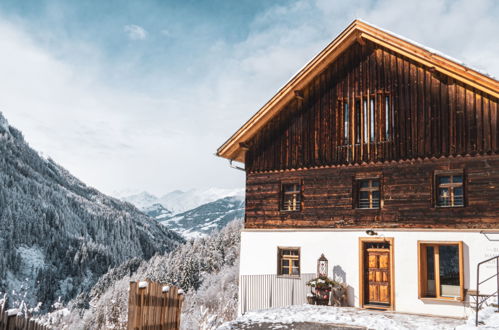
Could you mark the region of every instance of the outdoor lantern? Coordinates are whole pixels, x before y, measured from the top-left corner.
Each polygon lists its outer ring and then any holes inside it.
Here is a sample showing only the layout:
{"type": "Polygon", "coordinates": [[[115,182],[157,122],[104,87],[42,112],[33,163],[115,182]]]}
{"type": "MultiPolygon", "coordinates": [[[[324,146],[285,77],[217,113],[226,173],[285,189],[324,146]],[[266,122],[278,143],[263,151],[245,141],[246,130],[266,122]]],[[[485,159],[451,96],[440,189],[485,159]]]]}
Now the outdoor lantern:
{"type": "Polygon", "coordinates": [[[318,260],[317,269],[318,277],[327,277],[328,271],[328,259],[323,255],[325,254],[321,254],[321,256],[318,260]]]}

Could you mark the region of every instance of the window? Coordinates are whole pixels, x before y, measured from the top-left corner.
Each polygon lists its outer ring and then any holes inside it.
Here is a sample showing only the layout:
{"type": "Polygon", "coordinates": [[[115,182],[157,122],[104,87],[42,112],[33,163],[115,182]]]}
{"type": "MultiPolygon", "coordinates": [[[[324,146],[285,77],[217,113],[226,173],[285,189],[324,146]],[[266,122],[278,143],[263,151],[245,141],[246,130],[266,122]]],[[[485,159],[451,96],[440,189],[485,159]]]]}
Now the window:
{"type": "Polygon", "coordinates": [[[349,138],[350,120],[350,116],[349,111],[348,102],[343,102],[344,118],[344,144],[349,144],[350,140],[349,138]]]}
{"type": "Polygon", "coordinates": [[[300,248],[278,248],[278,275],[296,276],[300,275],[300,248]]]}
{"type": "Polygon", "coordinates": [[[420,298],[432,298],[441,299],[462,300],[464,292],[463,263],[463,253],[462,242],[436,242],[438,243],[427,242],[429,243],[419,242],[419,259],[420,281],[419,285],[420,289],[420,298]]]}
{"type": "Polygon", "coordinates": [[[368,143],[369,141],[368,128],[369,130],[368,111],[368,103],[367,99],[364,99],[363,102],[363,112],[364,130],[364,143],[368,143]]]}
{"type": "Polygon", "coordinates": [[[457,207],[464,206],[464,195],[463,176],[462,172],[457,174],[448,174],[436,175],[436,207],[457,207]]]}
{"type": "Polygon", "coordinates": [[[281,211],[299,211],[301,207],[301,185],[297,183],[289,183],[287,184],[282,184],[282,188],[281,211]]]}
{"type": "Polygon", "coordinates": [[[375,142],[375,100],[373,95],[370,99],[370,142],[375,142]]]}
{"type": "Polygon", "coordinates": [[[357,180],[357,191],[358,195],[356,208],[364,209],[380,209],[380,183],[379,179],[363,179],[361,180],[357,180]]]}
{"type": "Polygon", "coordinates": [[[392,120],[391,115],[390,99],[389,95],[385,95],[385,141],[389,141],[391,138],[390,132],[391,130],[391,124],[392,120]]]}
{"type": "Polygon", "coordinates": [[[349,146],[353,144],[370,144],[391,141],[394,135],[394,124],[393,103],[389,91],[376,91],[378,92],[362,94],[351,98],[338,98],[337,106],[338,114],[338,120],[336,128],[338,143],[343,146],[349,146]]]}

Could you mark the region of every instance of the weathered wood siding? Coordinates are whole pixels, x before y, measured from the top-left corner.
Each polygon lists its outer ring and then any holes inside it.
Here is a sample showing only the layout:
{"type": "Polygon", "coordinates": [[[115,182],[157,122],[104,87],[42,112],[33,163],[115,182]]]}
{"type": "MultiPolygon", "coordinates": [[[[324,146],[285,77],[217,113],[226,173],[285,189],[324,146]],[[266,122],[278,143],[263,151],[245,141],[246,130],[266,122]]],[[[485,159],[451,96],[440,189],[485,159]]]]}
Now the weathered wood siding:
{"type": "Polygon", "coordinates": [[[498,155],[476,156],[422,159],[386,162],[366,165],[343,165],[297,170],[274,171],[263,173],[247,173],[246,212],[245,228],[311,228],[315,227],[332,228],[448,228],[452,229],[477,228],[499,228],[499,154],[498,155]],[[434,185],[433,180],[435,170],[448,170],[451,169],[463,169],[465,180],[465,206],[453,208],[435,208],[434,203],[434,185]],[[380,176],[382,207],[374,210],[356,209],[353,203],[354,179],[369,176],[380,176]],[[302,210],[297,212],[280,212],[280,196],[281,182],[290,180],[302,182],[302,210]]]}
{"type": "MultiPolygon", "coordinates": [[[[491,154],[499,152],[498,99],[477,90],[373,43],[366,41],[363,46],[357,43],[352,46],[310,83],[308,87],[298,93],[299,97],[292,101],[251,140],[247,142],[249,149],[246,154],[246,169],[250,172],[284,169],[293,169],[318,166],[430,157],[435,156],[491,154]],[[338,100],[347,100],[350,105],[350,119],[357,118],[356,100],[365,100],[369,95],[390,95],[390,103],[393,119],[389,128],[391,139],[385,139],[380,133],[385,129],[380,102],[376,108],[376,129],[378,133],[375,141],[367,143],[362,139],[357,143],[343,143],[342,136],[343,115],[338,100]]],[[[351,139],[355,138],[355,126],[351,125],[351,139]]]]}

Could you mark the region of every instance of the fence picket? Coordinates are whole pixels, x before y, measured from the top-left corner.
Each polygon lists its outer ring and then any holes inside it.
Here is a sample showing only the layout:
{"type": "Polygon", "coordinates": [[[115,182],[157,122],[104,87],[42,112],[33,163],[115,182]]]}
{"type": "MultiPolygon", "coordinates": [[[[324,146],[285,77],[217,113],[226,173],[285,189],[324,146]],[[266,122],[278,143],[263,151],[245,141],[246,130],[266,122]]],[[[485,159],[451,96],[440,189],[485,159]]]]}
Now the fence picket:
{"type": "Polygon", "coordinates": [[[183,295],[179,294],[179,288],[169,285],[170,288],[168,292],[163,292],[164,285],[156,282],[147,281],[147,286],[141,288],[139,282],[130,282],[130,287],[128,303],[128,330],[178,330],[180,327],[181,306],[183,301],[183,295]]]}

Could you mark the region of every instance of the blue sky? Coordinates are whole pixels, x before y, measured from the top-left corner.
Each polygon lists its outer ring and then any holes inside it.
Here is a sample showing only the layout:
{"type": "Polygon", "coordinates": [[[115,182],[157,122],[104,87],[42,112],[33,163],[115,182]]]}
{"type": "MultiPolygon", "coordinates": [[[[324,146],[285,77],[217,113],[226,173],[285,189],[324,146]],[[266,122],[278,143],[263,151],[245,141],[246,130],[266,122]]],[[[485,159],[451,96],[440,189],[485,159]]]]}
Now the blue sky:
{"type": "Polygon", "coordinates": [[[176,189],[219,187],[231,188],[244,186],[244,173],[227,168],[226,161],[213,156],[215,149],[252,115],[295,73],[357,17],[444,52],[473,66],[498,76],[499,30],[499,2],[492,0],[438,0],[406,1],[385,0],[229,1],[4,1],[0,2],[0,82],[0,109],[11,123],[23,131],[31,145],[51,157],[87,183],[108,193],[127,189],[161,194],[176,189]]]}

